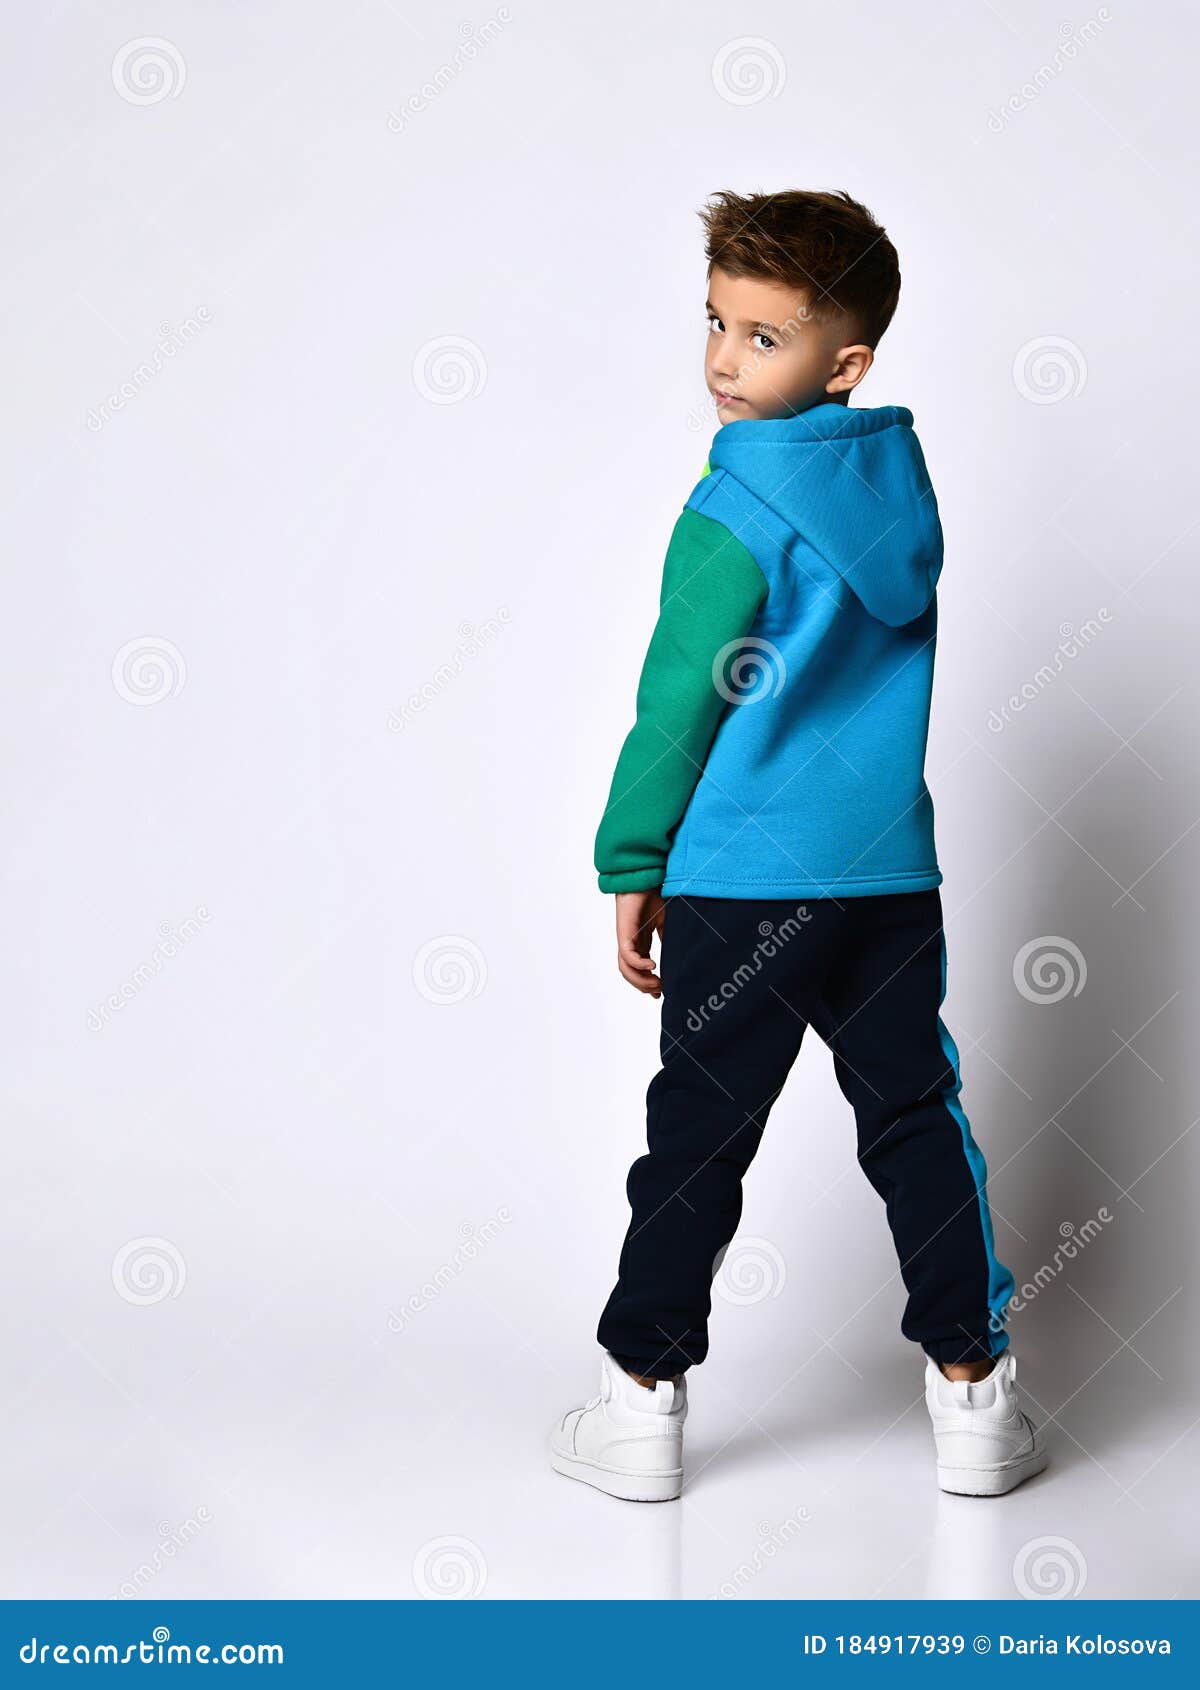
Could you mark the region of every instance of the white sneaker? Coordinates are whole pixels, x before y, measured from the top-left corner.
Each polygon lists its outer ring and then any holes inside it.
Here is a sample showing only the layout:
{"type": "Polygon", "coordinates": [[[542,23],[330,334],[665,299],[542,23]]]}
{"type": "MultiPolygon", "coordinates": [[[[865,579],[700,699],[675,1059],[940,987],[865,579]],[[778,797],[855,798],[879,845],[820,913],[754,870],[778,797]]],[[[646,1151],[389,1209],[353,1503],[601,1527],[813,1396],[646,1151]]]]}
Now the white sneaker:
{"type": "Polygon", "coordinates": [[[926,1401],[933,1424],[937,1454],[937,1476],[940,1489],[954,1494],[983,1496],[1002,1495],[1043,1470],[1048,1460],[1044,1435],[1020,1408],[1015,1387],[1016,1360],[1008,1350],[996,1362],[989,1377],[977,1383],[947,1380],[933,1359],[926,1360],[926,1401]]]}
{"type": "Polygon", "coordinates": [[[637,1384],[610,1354],[603,1354],[600,1393],[582,1408],[569,1411],[551,1433],[550,1457],[553,1470],[592,1485],[613,1496],[630,1501],[663,1501],[678,1498],[682,1487],[683,1427],[687,1412],[686,1382],[660,1381],[654,1390],[637,1384]]]}

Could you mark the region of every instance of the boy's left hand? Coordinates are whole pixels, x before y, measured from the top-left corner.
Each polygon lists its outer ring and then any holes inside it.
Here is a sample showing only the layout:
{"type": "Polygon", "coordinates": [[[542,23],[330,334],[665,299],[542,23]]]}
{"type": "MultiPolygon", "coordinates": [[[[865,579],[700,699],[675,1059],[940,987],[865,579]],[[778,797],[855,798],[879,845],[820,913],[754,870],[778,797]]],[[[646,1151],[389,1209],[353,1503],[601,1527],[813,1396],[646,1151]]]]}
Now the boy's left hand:
{"type": "Polygon", "coordinates": [[[651,941],[655,933],[661,941],[664,926],[665,904],[659,889],[619,893],[615,895],[618,966],[623,978],[638,990],[657,999],[662,995],[662,985],[650,955],[651,941]]]}

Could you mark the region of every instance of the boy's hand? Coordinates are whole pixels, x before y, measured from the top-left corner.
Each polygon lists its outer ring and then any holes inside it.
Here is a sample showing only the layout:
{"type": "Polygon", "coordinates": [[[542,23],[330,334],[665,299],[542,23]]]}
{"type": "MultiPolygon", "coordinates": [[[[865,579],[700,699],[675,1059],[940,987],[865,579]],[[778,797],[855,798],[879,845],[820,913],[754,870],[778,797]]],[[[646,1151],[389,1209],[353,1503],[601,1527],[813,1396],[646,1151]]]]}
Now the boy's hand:
{"type": "Polygon", "coordinates": [[[650,955],[651,938],[656,932],[661,942],[664,924],[665,906],[660,890],[651,890],[620,893],[615,895],[618,966],[623,978],[638,990],[656,999],[662,996],[662,984],[650,955]]]}

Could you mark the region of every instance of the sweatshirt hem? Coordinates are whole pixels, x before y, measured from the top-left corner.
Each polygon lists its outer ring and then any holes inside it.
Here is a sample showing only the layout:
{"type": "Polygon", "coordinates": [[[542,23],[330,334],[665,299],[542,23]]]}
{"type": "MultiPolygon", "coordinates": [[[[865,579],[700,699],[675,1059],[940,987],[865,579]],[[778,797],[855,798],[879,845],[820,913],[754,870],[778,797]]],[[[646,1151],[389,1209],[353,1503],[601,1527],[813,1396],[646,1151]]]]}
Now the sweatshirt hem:
{"type": "Polygon", "coordinates": [[[662,886],[663,897],[680,895],[732,899],[790,899],[797,898],[830,899],[934,890],[942,884],[943,877],[939,869],[921,870],[862,877],[833,877],[824,882],[814,879],[741,876],[724,878],[701,874],[668,876],[662,886]]]}

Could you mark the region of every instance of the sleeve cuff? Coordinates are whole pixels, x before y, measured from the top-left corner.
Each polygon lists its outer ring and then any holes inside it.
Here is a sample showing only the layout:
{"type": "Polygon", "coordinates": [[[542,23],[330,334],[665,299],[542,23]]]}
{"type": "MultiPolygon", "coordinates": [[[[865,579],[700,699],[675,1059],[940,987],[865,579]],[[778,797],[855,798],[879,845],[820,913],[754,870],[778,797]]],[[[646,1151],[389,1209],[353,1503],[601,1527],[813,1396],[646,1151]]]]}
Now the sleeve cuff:
{"type": "Polygon", "coordinates": [[[601,872],[598,877],[599,888],[603,894],[660,889],[664,878],[664,869],[661,865],[656,867],[608,873],[601,872]]]}

